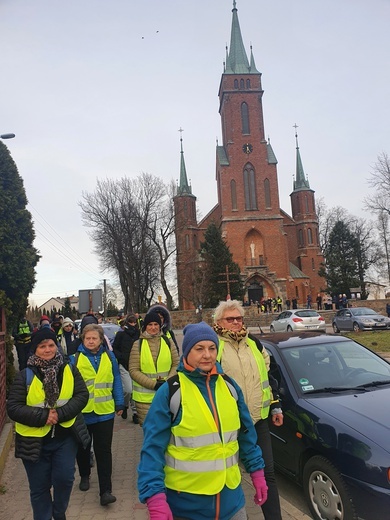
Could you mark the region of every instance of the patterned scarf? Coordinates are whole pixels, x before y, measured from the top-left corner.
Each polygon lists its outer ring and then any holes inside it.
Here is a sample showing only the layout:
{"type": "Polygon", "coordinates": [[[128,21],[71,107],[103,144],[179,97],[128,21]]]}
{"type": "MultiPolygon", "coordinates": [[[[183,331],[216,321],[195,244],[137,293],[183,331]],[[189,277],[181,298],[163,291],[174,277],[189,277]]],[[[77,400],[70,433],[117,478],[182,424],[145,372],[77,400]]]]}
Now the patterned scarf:
{"type": "Polygon", "coordinates": [[[56,355],[51,360],[45,360],[34,354],[28,359],[27,365],[36,367],[41,371],[44,376],[43,382],[43,386],[45,393],[45,402],[49,408],[53,408],[59,397],[59,390],[57,378],[60,367],[64,364],[64,359],[61,353],[57,349],[56,355]]]}
{"type": "Polygon", "coordinates": [[[239,332],[235,332],[227,329],[215,323],[213,327],[218,336],[232,339],[234,341],[238,342],[247,336],[247,330],[244,324],[239,332]]]}

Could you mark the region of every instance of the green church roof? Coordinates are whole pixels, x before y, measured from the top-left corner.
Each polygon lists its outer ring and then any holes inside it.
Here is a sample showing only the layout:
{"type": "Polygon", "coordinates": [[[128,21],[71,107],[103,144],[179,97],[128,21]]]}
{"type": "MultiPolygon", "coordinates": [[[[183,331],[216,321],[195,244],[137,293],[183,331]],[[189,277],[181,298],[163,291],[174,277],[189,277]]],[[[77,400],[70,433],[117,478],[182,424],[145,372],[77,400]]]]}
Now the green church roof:
{"type": "Polygon", "coordinates": [[[256,68],[253,54],[251,49],[250,63],[248,60],[243,41],[239,23],[236,5],[236,0],[234,0],[232,12],[233,13],[231,31],[230,49],[226,57],[225,74],[259,74],[259,72],[256,68]]]}

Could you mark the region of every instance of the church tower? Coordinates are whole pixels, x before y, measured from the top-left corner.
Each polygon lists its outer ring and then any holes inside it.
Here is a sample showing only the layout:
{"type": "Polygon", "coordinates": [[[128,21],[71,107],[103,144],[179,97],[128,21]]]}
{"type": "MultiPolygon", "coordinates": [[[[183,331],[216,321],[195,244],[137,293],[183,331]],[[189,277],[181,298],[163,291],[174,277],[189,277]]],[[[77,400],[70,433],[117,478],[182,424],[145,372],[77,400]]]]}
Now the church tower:
{"type": "Polygon", "coordinates": [[[216,145],[216,161],[217,203],[198,224],[196,217],[196,199],[188,182],[181,138],[180,180],[174,200],[176,232],[178,297],[181,310],[191,309],[199,303],[199,275],[201,263],[199,248],[209,224],[214,223],[219,227],[234,260],[240,267],[240,276],[245,289],[245,300],[252,302],[280,296],[283,300],[297,298],[300,305],[306,304],[306,298],[310,294],[313,301],[326,283],[318,274],[323,258],[319,249],[318,221],[315,209],[314,193],[304,173],[296,135],[296,176],[291,196],[292,216],[280,208],[277,166],[277,160],[269,140],[265,138],[263,111],[263,99],[262,76],[256,66],[252,46],[248,57],[244,45],[239,22],[236,0],[233,0],[230,46],[226,50],[226,57],[219,87],[219,108],[222,130],[222,142],[216,145]]]}
{"type": "Polygon", "coordinates": [[[223,236],[229,245],[234,261],[240,265],[242,279],[248,289],[248,298],[253,301],[276,296],[286,297],[286,278],[289,268],[286,240],[283,231],[283,218],[280,213],[279,195],[277,173],[277,161],[270,142],[266,142],[263,117],[261,73],[257,70],[253,53],[251,48],[249,61],[246,53],[241,33],[235,0],[233,3],[230,48],[226,50],[226,61],[219,88],[220,111],[222,127],[222,145],[217,147],[217,162],[216,166],[218,201],[221,213],[220,222],[223,236]]]}
{"type": "MultiPolygon", "coordinates": [[[[310,188],[309,181],[305,175],[299,149],[297,132],[295,132],[296,148],[296,170],[295,179],[293,185],[293,191],[290,195],[291,200],[292,216],[295,222],[296,229],[297,245],[296,256],[294,264],[302,271],[310,275],[310,287],[306,290],[307,294],[311,293],[315,290],[319,291],[321,284],[324,285],[324,280],[318,274],[323,258],[320,248],[319,241],[318,219],[316,213],[314,191],[310,188]]],[[[296,125],[293,126],[297,129],[296,125]]]]}
{"type": "Polygon", "coordinates": [[[182,136],[180,138],[180,178],[179,183],[174,201],[176,252],[177,281],[178,291],[178,300],[180,309],[184,310],[193,308],[193,293],[192,295],[194,266],[197,261],[199,244],[198,237],[199,230],[198,229],[196,215],[196,198],[192,193],[192,189],[188,181],[184,157],[182,136]]]}

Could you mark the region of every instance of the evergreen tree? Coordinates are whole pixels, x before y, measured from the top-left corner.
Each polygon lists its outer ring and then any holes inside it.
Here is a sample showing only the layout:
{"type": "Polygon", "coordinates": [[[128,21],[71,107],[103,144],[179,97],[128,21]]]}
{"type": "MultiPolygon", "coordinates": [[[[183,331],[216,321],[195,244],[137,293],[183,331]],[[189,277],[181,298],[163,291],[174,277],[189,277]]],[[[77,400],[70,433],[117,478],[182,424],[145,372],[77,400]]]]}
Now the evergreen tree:
{"type": "Polygon", "coordinates": [[[203,301],[201,302],[203,307],[216,307],[221,300],[226,300],[228,295],[227,272],[230,280],[229,285],[230,295],[231,299],[241,299],[243,294],[243,288],[240,279],[240,267],[232,260],[232,254],[222,236],[221,231],[215,223],[211,223],[206,230],[204,238],[206,239],[201,245],[201,256],[204,261],[202,268],[204,275],[205,282],[204,287],[203,301]]]}
{"type": "Polygon", "coordinates": [[[0,241],[2,245],[0,252],[0,292],[7,311],[8,331],[26,313],[28,298],[35,284],[35,267],[39,259],[39,255],[33,245],[35,235],[30,212],[26,208],[27,200],[22,178],[19,174],[16,166],[6,146],[0,140],[0,241]]]}
{"type": "Polygon", "coordinates": [[[63,312],[63,316],[66,317],[72,317],[72,310],[69,297],[66,297],[64,303],[63,312]]]}
{"type": "Polygon", "coordinates": [[[0,241],[1,245],[0,252],[0,306],[5,309],[7,323],[6,346],[6,383],[8,387],[13,378],[14,372],[12,348],[10,333],[19,320],[26,314],[28,303],[28,296],[31,292],[35,283],[35,267],[39,259],[38,251],[33,247],[34,233],[31,216],[26,208],[27,200],[22,178],[19,174],[16,166],[6,146],[0,140],[0,241]]]}
{"type": "Polygon", "coordinates": [[[359,249],[359,242],[356,236],[345,222],[339,220],[335,224],[329,236],[328,242],[324,250],[324,254],[326,266],[320,270],[320,274],[326,277],[329,292],[333,294],[345,294],[350,298],[350,289],[359,286],[359,265],[358,261],[359,249]]]}

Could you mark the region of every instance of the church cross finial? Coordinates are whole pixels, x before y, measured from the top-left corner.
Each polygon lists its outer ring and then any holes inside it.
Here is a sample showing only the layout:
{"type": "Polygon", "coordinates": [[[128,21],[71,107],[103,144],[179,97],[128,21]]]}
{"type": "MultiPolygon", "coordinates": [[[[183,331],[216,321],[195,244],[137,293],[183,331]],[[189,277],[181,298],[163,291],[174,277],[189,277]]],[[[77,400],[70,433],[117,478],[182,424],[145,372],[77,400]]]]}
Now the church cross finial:
{"type": "Polygon", "coordinates": [[[236,0],[233,0],[233,9],[236,9],[236,0]]]}
{"type": "Polygon", "coordinates": [[[295,129],[296,146],[298,149],[298,138],[297,131],[298,125],[295,123],[293,126],[295,129]]]}

